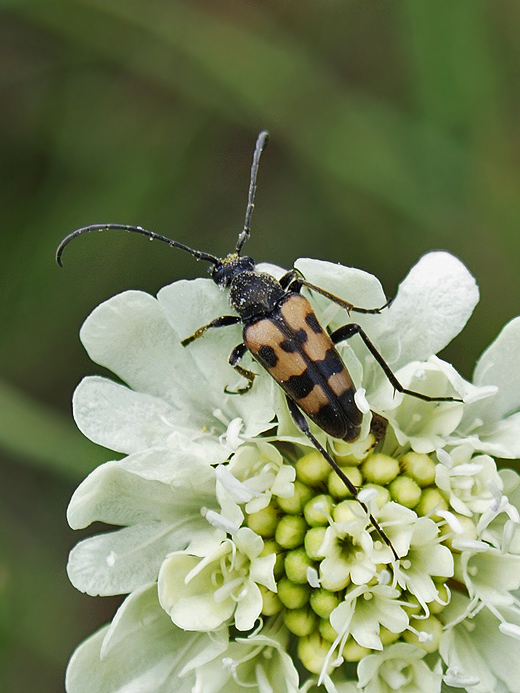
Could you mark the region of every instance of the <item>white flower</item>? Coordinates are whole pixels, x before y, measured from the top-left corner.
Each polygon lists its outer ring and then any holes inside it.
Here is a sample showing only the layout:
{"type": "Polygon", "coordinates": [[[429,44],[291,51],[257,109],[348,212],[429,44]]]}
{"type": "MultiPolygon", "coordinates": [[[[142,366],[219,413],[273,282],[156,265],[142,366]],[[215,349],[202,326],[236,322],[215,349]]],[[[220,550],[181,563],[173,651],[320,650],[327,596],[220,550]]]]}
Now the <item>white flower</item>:
{"type": "MultiPolygon", "coordinates": [[[[475,281],[461,262],[446,252],[424,255],[402,283],[393,304],[379,314],[350,314],[318,293],[304,289],[322,325],[332,331],[355,318],[404,387],[433,396],[452,396],[465,402],[427,402],[396,391],[359,336],[337,346],[360,393],[357,402],[364,414],[360,439],[352,443],[331,439],[313,425],[313,431],[348,476],[379,526],[378,531],[341,480],[292,421],[280,389],[247,354],[243,365],[257,374],[253,388],[243,396],[228,394],[245,384],[228,363],[229,353],[242,340],[240,324],[210,331],[184,349],[179,342],[216,317],[230,312],[226,296],[209,280],[176,283],[160,291],[157,299],[135,291],[120,294],[93,311],[80,333],[91,358],[114,372],[124,385],[101,377],[85,378],[74,395],[74,414],[79,427],[91,439],[126,456],[98,468],[81,484],[71,500],[68,516],[71,527],[82,528],[99,520],[118,528],[81,541],[71,553],[68,569],[73,584],[92,595],[128,594],[111,624],[79,646],[68,665],[67,693],[223,692],[302,693],[308,691],[384,693],[391,690],[437,692],[441,681],[473,691],[520,691],[499,649],[516,661],[520,644],[520,513],[520,479],[513,471],[498,471],[491,455],[518,456],[519,365],[520,325],[513,321],[478,362],[473,385],[435,355],[463,328],[479,297],[475,281]],[[371,432],[372,411],[389,421],[379,446],[371,432]]],[[[295,264],[309,281],[361,307],[380,307],[386,300],[379,282],[366,272],[305,258],[295,264]]]]}
{"type": "Polygon", "coordinates": [[[439,693],[441,689],[442,679],[440,672],[431,670],[423,660],[426,651],[405,643],[392,644],[382,652],[367,656],[362,659],[358,667],[359,685],[365,693],[392,693],[396,691],[400,693],[439,693]]]}
{"type": "Polygon", "coordinates": [[[331,613],[330,620],[333,627],[338,633],[338,637],[334,645],[343,645],[349,633],[361,647],[382,651],[383,647],[379,634],[382,625],[392,633],[400,633],[406,630],[409,623],[408,616],[399,597],[399,591],[387,585],[376,584],[372,586],[366,585],[356,587],[347,594],[345,600],[331,613]]]}
{"type": "Polygon", "coordinates": [[[158,579],[159,601],[174,623],[185,630],[208,631],[216,630],[233,616],[236,628],[241,631],[251,630],[262,609],[262,598],[258,583],[275,592],[276,584],[272,573],[276,555],[260,556],[264,545],[262,539],[247,527],[243,527],[230,539],[222,538],[219,531],[205,542],[197,542],[196,546],[190,545],[186,550],[172,553],[163,561],[158,579]]]}
{"type": "Polygon", "coordinates": [[[438,589],[432,577],[449,578],[453,576],[454,568],[453,556],[447,546],[440,545],[438,537],[439,530],[435,522],[425,517],[419,517],[414,524],[409,550],[396,572],[396,581],[401,588],[406,589],[417,598],[427,615],[429,614],[428,603],[438,600],[439,594],[438,589]]]}

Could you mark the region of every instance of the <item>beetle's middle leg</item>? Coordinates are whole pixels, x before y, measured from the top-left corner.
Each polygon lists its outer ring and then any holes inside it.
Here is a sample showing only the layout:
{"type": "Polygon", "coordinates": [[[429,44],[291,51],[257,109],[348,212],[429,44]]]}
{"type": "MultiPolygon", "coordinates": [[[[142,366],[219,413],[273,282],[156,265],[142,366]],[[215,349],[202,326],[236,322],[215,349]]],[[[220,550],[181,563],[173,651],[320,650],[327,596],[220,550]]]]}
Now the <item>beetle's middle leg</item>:
{"type": "Polygon", "coordinates": [[[185,347],[197,339],[203,336],[208,329],[216,327],[222,327],[237,324],[241,322],[241,317],[228,315],[216,318],[206,325],[203,326],[196,330],[194,334],[182,340],[180,344],[185,347]]]}
{"type": "Polygon", "coordinates": [[[464,400],[450,396],[434,397],[404,388],[396,377],[388,364],[364,331],[358,324],[347,324],[334,331],[330,336],[331,340],[335,344],[349,339],[356,334],[360,336],[368,349],[382,369],[394,389],[403,394],[409,395],[425,401],[442,402],[461,402],[464,400]]]}
{"type": "Polygon", "coordinates": [[[303,286],[322,295],[343,308],[349,313],[354,312],[365,314],[379,314],[393,302],[394,298],[389,299],[384,305],[378,308],[364,308],[356,306],[353,304],[320,287],[309,282],[295,269],[288,271],[280,280],[280,283],[284,289],[290,290],[299,293],[303,286]]]}
{"type": "Polygon", "coordinates": [[[245,343],[239,343],[233,350],[229,358],[229,364],[242,376],[248,380],[247,386],[238,389],[237,391],[231,391],[226,388],[223,391],[228,394],[243,394],[247,392],[252,388],[256,374],[253,372],[243,368],[238,363],[247,351],[247,347],[245,343]]]}
{"type": "Polygon", "coordinates": [[[313,445],[327,461],[346,486],[352,495],[358,502],[367,514],[371,523],[385,543],[391,549],[396,561],[399,557],[389,539],[369,510],[365,503],[358,498],[358,490],[339,466],[315,437],[310,430],[308,422],[304,415],[294,401],[293,401],[286,395],[287,404],[292,417],[295,424],[302,433],[310,440],[313,445]]]}

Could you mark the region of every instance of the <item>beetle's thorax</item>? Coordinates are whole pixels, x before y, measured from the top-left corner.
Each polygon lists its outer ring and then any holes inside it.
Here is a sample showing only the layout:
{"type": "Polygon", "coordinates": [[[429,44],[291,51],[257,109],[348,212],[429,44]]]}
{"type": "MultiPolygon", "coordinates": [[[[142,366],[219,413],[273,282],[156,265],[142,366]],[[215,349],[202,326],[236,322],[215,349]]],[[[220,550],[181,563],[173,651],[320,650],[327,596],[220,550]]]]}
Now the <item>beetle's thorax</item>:
{"type": "Polygon", "coordinates": [[[229,298],[230,304],[238,313],[244,322],[271,313],[286,293],[278,281],[269,274],[253,270],[236,273],[231,282],[229,298]]]}

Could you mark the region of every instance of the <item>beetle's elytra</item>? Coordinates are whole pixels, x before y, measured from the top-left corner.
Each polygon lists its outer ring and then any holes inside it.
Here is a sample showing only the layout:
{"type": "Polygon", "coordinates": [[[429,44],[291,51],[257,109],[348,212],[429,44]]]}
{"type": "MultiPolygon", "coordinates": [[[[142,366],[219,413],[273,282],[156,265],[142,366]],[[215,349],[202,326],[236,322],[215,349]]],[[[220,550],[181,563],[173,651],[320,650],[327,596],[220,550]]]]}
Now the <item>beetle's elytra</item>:
{"type": "Polygon", "coordinates": [[[355,389],[350,376],[328,334],[323,330],[306,298],[296,293],[287,293],[267,317],[262,317],[244,327],[244,342],[254,357],[280,385],[285,392],[311,420],[331,436],[351,441],[356,439],[359,435],[362,416],[354,401],[355,389]]]}
{"type": "MultiPolygon", "coordinates": [[[[234,394],[243,394],[253,386],[255,374],[238,364],[248,350],[257,362],[269,373],[285,392],[288,406],[295,423],[334,469],[366,512],[372,524],[398,560],[397,554],[390,541],[366,506],[358,497],[358,490],[312,433],[306,417],[332,437],[352,441],[359,437],[362,415],[354,399],[355,386],[334,344],[358,334],[381,367],[396,390],[429,401],[461,401],[451,397],[434,398],[403,388],[387,364],[359,325],[353,323],[345,325],[329,335],[321,326],[308,301],[299,292],[305,287],[326,297],[346,309],[348,313],[380,313],[389,303],[377,308],[363,308],[357,307],[310,283],[297,270],[291,270],[278,280],[266,273],[258,271],[252,258],[239,255],[250,234],[250,224],[253,211],[259,160],[268,138],[267,130],[258,135],[254,153],[244,226],[238,237],[235,251],[222,258],[197,250],[141,227],[116,224],[97,224],[77,229],[64,238],[57,249],[56,259],[60,266],[64,247],[78,235],[96,230],[120,229],[142,234],[188,252],[197,259],[209,262],[212,278],[217,285],[229,290],[229,301],[236,314],[218,317],[182,341],[184,346],[201,337],[210,329],[241,323],[243,327],[243,341],[230,353],[229,364],[248,380],[247,385],[234,394]]],[[[374,414],[373,427],[377,439],[384,434],[384,418],[374,414]]]]}

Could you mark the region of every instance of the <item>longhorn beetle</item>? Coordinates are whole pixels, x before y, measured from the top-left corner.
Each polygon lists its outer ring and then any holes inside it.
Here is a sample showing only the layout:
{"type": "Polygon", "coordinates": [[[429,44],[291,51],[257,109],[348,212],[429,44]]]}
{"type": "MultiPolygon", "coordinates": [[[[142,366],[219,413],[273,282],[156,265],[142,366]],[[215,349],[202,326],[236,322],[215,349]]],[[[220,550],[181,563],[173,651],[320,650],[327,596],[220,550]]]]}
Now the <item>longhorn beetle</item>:
{"type": "MultiPolygon", "coordinates": [[[[244,340],[234,348],[229,358],[229,364],[248,381],[246,386],[231,394],[243,394],[252,388],[255,374],[238,364],[248,350],[257,362],[269,373],[285,392],[288,407],[295,424],[332,467],[367,514],[372,524],[398,560],[397,554],[390,541],[363,501],[358,498],[358,491],[331,456],[311,432],[307,418],[332,437],[350,442],[355,441],[360,434],[362,413],[354,401],[355,388],[347,369],[334,345],[358,334],[396,391],[427,401],[462,401],[452,397],[433,397],[406,389],[399,382],[375,346],[360,326],[354,323],[344,325],[329,335],[320,325],[309,302],[299,291],[305,287],[326,297],[351,313],[378,314],[389,305],[390,301],[379,308],[360,308],[309,282],[295,268],[277,280],[267,273],[258,271],[252,258],[240,255],[243,245],[249,239],[260,156],[268,140],[268,131],[262,131],[258,136],[253,158],[244,226],[238,237],[235,251],[222,258],[195,249],[139,226],[108,223],[91,225],[77,229],[64,238],[57,249],[56,260],[62,267],[62,252],[71,240],[84,233],[117,229],[142,234],[188,252],[197,259],[209,262],[212,279],[218,286],[229,290],[229,303],[237,314],[217,317],[180,342],[185,347],[211,329],[242,323],[244,340]]],[[[374,420],[381,436],[384,431],[384,419],[376,415],[374,420]]]]}

